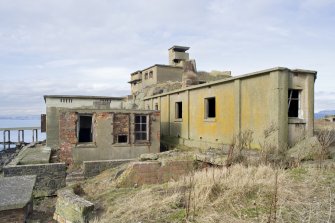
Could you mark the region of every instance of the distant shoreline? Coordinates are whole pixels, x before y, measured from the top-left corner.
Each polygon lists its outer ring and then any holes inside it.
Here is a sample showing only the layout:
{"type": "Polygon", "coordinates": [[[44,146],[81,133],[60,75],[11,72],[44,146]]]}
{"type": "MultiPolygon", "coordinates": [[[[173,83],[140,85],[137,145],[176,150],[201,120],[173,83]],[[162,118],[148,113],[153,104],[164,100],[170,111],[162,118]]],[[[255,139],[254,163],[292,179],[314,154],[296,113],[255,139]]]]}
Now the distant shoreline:
{"type": "Polygon", "coordinates": [[[6,119],[7,120],[38,120],[40,119],[40,115],[24,115],[20,116],[14,115],[15,116],[7,115],[0,115],[0,120],[6,119]]]}

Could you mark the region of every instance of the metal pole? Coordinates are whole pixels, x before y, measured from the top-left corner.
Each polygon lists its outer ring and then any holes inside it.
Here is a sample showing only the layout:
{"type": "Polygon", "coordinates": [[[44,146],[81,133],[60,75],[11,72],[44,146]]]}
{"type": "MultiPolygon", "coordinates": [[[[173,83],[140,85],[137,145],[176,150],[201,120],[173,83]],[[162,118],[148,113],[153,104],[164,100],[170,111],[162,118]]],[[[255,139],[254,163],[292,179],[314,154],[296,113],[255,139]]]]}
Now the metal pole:
{"type": "Polygon", "coordinates": [[[5,149],[7,148],[5,147],[10,148],[10,130],[4,130],[3,132],[3,136],[4,140],[3,141],[4,149],[5,149]],[[6,134],[7,132],[8,141],[6,141],[6,134]]]}
{"type": "Polygon", "coordinates": [[[10,130],[8,130],[8,138],[9,140],[8,149],[10,149],[10,144],[11,146],[10,142],[11,143],[10,130]]]}
{"type": "Polygon", "coordinates": [[[32,129],[32,142],[35,142],[34,131],[34,129],[32,129]]]}
{"type": "Polygon", "coordinates": [[[34,129],[36,136],[36,143],[38,140],[38,130],[36,129],[34,129]]]}
{"type": "Polygon", "coordinates": [[[6,130],[4,130],[3,133],[3,145],[4,151],[6,149],[5,144],[6,146],[5,141],[6,138],[5,137],[6,130]]]}
{"type": "Polygon", "coordinates": [[[18,130],[18,141],[19,143],[23,143],[24,141],[24,130],[18,130]]]}

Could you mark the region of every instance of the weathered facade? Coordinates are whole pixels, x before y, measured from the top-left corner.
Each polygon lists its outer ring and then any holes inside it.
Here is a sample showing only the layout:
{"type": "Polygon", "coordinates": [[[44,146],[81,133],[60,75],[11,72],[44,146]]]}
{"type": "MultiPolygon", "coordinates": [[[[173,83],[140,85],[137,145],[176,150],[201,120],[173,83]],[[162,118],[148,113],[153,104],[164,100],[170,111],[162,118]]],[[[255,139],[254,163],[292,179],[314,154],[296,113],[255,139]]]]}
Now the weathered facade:
{"type": "Polygon", "coordinates": [[[69,162],[89,160],[126,159],[133,158],[142,153],[151,152],[159,152],[159,146],[160,134],[165,142],[183,144],[187,146],[205,148],[229,145],[234,137],[246,131],[253,131],[252,147],[257,148],[266,139],[278,148],[283,148],[293,145],[304,136],[312,136],[314,129],[314,84],[317,72],[313,71],[296,69],[292,70],[284,67],[278,67],[234,77],[227,71],[197,72],[195,60],[189,60],[188,47],[174,46],[169,49],[169,65],[157,65],[132,73],[130,82],[132,95],[122,98],[105,97],[45,96],[47,107],[47,145],[54,148],[61,148],[61,156],[69,162]],[[147,139],[143,143],[136,140],[136,118],[138,114],[146,115],[148,122],[147,139]],[[90,135],[90,143],[81,145],[83,135],[90,135]],[[141,110],[112,110],[115,108],[135,108],[141,110]],[[86,129],[79,127],[91,122],[95,124],[86,129]]]}
{"type": "Polygon", "coordinates": [[[84,161],[97,160],[126,159],[135,158],[144,153],[156,153],[160,151],[160,111],[132,110],[122,110],[122,98],[106,97],[80,96],[45,96],[47,108],[46,133],[47,131],[47,145],[55,149],[59,149],[60,160],[70,164],[84,161]],[[70,101],[63,103],[64,100],[70,101]]]}
{"type": "Polygon", "coordinates": [[[44,98],[46,106],[46,132],[47,146],[55,149],[59,149],[59,139],[60,137],[58,129],[59,129],[59,125],[60,109],[73,109],[77,108],[84,109],[122,109],[122,103],[123,97],[115,97],[93,96],[84,96],[62,95],[45,95],[44,98]]]}
{"type": "MultiPolygon", "coordinates": [[[[190,48],[183,46],[174,46],[169,49],[169,65],[156,64],[145,69],[136,71],[131,74],[131,80],[127,83],[131,83],[131,91],[132,95],[138,94],[142,89],[156,85],[161,83],[174,82],[182,82],[184,73],[185,64],[189,59],[189,53],[185,52],[190,48]]],[[[214,71],[211,74],[206,72],[200,72],[198,76],[200,82],[204,83],[205,82],[224,78],[230,76],[230,72],[225,71],[225,72],[214,71]]],[[[193,59],[192,61],[195,67],[195,62],[193,59]]]]}
{"type": "Polygon", "coordinates": [[[162,140],[173,141],[189,146],[208,148],[212,146],[216,147],[230,144],[234,136],[244,131],[249,130],[253,131],[253,147],[258,147],[260,142],[265,138],[264,133],[271,132],[273,144],[280,147],[294,144],[302,135],[313,136],[314,120],[314,82],[316,78],[316,72],[305,70],[291,70],[287,68],[280,67],[271,69],[189,87],[174,91],[144,98],[145,106],[149,108],[158,107],[161,112],[161,128],[162,140]]]}

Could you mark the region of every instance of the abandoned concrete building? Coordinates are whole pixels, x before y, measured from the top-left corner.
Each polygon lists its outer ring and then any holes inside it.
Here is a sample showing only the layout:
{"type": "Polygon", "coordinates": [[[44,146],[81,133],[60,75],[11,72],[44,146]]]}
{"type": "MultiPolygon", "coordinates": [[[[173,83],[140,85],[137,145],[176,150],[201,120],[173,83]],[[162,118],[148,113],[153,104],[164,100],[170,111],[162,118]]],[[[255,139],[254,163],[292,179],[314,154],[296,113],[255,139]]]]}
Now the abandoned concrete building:
{"type": "Polygon", "coordinates": [[[327,117],[326,115],[324,119],[329,122],[335,122],[335,115],[327,115],[327,117]]]}
{"type": "Polygon", "coordinates": [[[170,144],[182,144],[187,146],[200,148],[219,147],[231,144],[233,137],[247,130],[253,130],[253,142],[252,147],[257,148],[260,142],[271,135],[271,142],[278,147],[291,146],[304,135],[312,137],[314,126],[314,83],[316,79],[316,71],[279,67],[233,77],[229,71],[219,71],[205,72],[197,71],[195,61],[189,59],[188,47],[174,46],[169,49],[169,65],[163,65],[157,64],[130,74],[131,95],[122,98],[108,97],[68,96],[45,96],[47,111],[47,146],[60,148],[61,153],[71,161],[79,162],[85,160],[132,158],[142,153],[153,152],[159,152],[160,141],[170,144]]]}
{"type": "Polygon", "coordinates": [[[46,122],[47,145],[60,151],[60,159],[68,163],[79,163],[83,161],[96,160],[121,159],[135,158],[144,153],[156,153],[160,151],[160,111],[132,110],[122,110],[122,98],[109,97],[45,95],[46,108],[46,122]]]}

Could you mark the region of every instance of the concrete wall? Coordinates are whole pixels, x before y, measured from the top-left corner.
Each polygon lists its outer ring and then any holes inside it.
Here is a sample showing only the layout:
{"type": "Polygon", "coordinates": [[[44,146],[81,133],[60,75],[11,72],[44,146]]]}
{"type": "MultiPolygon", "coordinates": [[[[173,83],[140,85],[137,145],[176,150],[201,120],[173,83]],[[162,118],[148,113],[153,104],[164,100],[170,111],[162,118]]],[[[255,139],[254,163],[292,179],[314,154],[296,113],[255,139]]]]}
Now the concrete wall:
{"type": "Polygon", "coordinates": [[[53,218],[59,223],[68,222],[84,223],[88,223],[89,221],[93,216],[94,204],[75,194],[74,193],[71,189],[65,189],[57,192],[57,199],[55,211],[53,218]]]}
{"type": "Polygon", "coordinates": [[[299,70],[295,70],[295,71],[289,74],[288,79],[289,79],[288,84],[288,89],[294,89],[301,90],[300,95],[300,110],[298,118],[289,118],[288,120],[289,124],[288,129],[289,127],[288,135],[289,133],[289,144],[292,145],[296,143],[298,139],[305,135],[309,136],[309,137],[313,136],[314,124],[314,84],[315,80],[312,75],[305,75],[303,71],[299,70]]]}
{"type": "Polygon", "coordinates": [[[85,178],[93,177],[110,168],[114,168],[123,164],[135,161],[134,159],[122,159],[120,160],[107,160],[89,161],[84,161],[83,164],[83,170],[85,178]]]}
{"type": "Polygon", "coordinates": [[[143,88],[149,86],[150,86],[157,83],[157,81],[158,67],[156,66],[152,66],[152,67],[145,69],[142,71],[142,84],[141,88],[143,88]],[[150,73],[151,71],[153,75],[151,79],[150,77],[150,73]],[[147,74],[147,78],[146,80],[146,76],[147,74]]]}
{"type": "Polygon", "coordinates": [[[50,164],[45,164],[23,165],[8,165],[3,168],[4,177],[19,176],[32,175],[36,175],[36,182],[33,193],[33,197],[38,197],[54,195],[57,190],[61,188],[65,187],[66,184],[65,180],[66,176],[66,165],[63,163],[54,163],[50,164]]]}
{"type": "Polygon", "coordinates": [[[160,83],[164,83],[168,81],[177,81],[181,82],[182,80],[182,75],[183,69],[182,67],[178,67],[162,65],[155,65],[150,67],[143,70],[140,74],[135,74],[137,75],[141,75],[141,81],[137,82],[136,84],[132,83],[131,84],[131,93],[134,94],[144,88],[150,86],[160,83]],[[150,77],[150,73],[151,71],[153,75],[151,79],[150,77]],[[148,74],[148,78],[147,79],[145,78],[146,74],[148,74]]]}
{"type": "Polygon", "coordinates": [[[144,153],[156,153],[160,151],[160,111],[118,110],[94,110],[86,109],[82,110],[78,109],[72,109],[70,110],[63,110],[60,117],[60,154],[61,160],[67,163],[79,163],[85,161],[97,160],[128,159],[135,158],[144,153]],[[86,114],[92,114],[94,122],[93,129],[94,140],[90,143],[78,143],[76,125],[77,127],[77,116],[83,113],[86,114]],[[137,114],[147,115],[149,120],[148,139],[150,140],[138,141],[135,140],[135,115],[137,114]],[[115,139],[115,137],[121,129],[123,134],[125,130],[128,133],[128,143],[118,143],[115,139]],[[125,115],[129,118],[127,123],[120,122],[115,118],[119,115],[125,115]]]}
{"type": "Polygon", "coordinates": [[[157,83],[163,83],[169,81],[182,81],[182,76],[183,68],[179,67],[163,66],[158,66],[157,69],[157,83]]]}
{"type": "Polygon", "coordinates": [[[167,182],[172,179],[176,180],[180,177],[191,172],[191,171],[195,170],[195,165],[194,161],[184,160],[168,160],[164,161],[157,161],[139,162],[135,162],[129,165],[127,169],[120,177],[117,183],[119,187],[133,187],[135,184],[139,186],[147,184],[154,184],[167,182]]]}
{"type": "Polygon", "coordinates": [[[161,125],[162,141],[176,143],[180,143],[188,146],[205,148],[212,147],[218,147],[230,144],[232,140],[233,136],[247,130],[253,130],[253,142],[252,147],[257,148],[262,140],[264,140],[264,132],[271,127],[275,130],[271,134],[273,145],[283,148],[294,143],[298,136],[295,135],[297,128],[301,128],[301,124],[296,123],[306,123],[304,128],[308,135],[312,135],[313,131],[314,114],[314,81],[316,72],[310,71],[302,71],[290,70],[286,68],[276,68],[267,70],[241,76],[190,87],[172,92],[145,98],[145,108],[152,108],[156,102],[161,110],[161,125]],[[301,89],[301,117],[288,120],[288,89],[301,89]],[[205,118],[205,100],[210,97],[215,97],[216,103],[216,118],[205,118]],[[175,105],[178,101],[182,102],[183,112],[183,118],[178,121],[175,117],[175,105]],[[295,123],[293,128],[291,122],[295,123]]]}
{"type": "Polygon", "coordinates": [[[63,97],[61,96],[58,97],[52,96],[51,97],[45,96],[46,108],[46,137],[47,145],[53,149],[59,149],[59,132],[57,131],[59,128],[59,120],[60,110],[66,108],[70,109],[75,108],[101,109],[122,109],[122,100],[117,98],[113,99],[113,98],[108,99],[108,98],[91,97],[87,96],[87,98],[77,98],[74,96],[63,97]]]}

